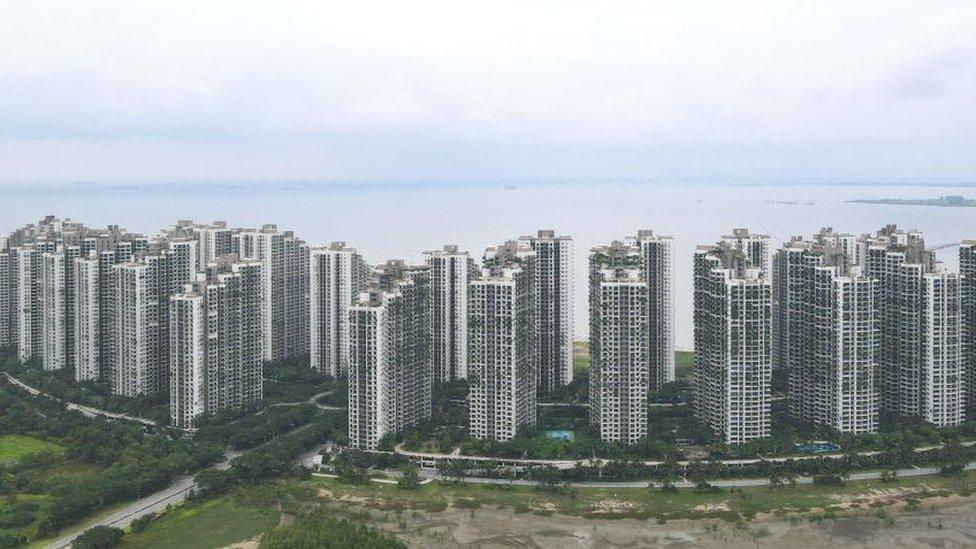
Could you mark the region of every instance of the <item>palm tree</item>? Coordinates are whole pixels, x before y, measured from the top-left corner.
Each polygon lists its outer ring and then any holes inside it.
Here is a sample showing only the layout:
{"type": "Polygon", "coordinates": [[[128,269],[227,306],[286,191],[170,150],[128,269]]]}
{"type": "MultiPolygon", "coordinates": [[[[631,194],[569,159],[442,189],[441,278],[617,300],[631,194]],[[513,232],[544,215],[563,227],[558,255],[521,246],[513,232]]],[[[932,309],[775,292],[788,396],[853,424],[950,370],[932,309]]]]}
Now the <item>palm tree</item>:
{"type": "Polygon", "coordinates": [[[764,470],[765,470],[767,475],[768,485],[771,488],[779,488],[782,484],[782,479],[780,475],[780,467],[779,463],[773,462],[766,462],[764,470]]]}

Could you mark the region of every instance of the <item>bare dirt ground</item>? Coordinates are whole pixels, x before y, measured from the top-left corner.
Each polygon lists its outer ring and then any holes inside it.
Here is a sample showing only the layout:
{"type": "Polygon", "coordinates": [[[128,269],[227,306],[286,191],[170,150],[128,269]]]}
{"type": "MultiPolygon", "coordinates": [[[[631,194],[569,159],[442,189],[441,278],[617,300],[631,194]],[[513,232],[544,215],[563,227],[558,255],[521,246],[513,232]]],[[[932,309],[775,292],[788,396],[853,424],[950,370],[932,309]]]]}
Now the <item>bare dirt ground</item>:
{"type": "Polygon", "coordinates": [[[483,507],[475,509],[450,508],[436,513],[405,511],[400,514],[373,511],[374,525],[395,534],[411,547],[568,549],[575,548],[726,548],[787,547],[791,549],[854,546],[860,548],[929,548],[944,549],[976,547],[976,498],[949,497],[925,499],[909,509],[903,502],[877,509],[864,499],[835,518],[811,519],[811,513],[759,518],[748,522],[734,524],[715,519],[701,520],[673,520],[662,524],[655,520],[618,519],[590,519],[552,514],[516,513],[510,509],[483,507]]]}

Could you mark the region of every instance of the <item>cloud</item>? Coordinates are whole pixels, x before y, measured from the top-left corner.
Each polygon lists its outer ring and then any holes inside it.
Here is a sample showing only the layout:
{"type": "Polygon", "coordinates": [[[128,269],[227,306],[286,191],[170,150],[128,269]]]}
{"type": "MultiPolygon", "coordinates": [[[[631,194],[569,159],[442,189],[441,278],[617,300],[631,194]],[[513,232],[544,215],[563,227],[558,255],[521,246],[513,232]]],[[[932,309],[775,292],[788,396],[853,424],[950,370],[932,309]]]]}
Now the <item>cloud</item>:
{"type": "Polygon", "coordinates": [[[976,32],[976,8],[966,1],[868,0],[857,2],[743,1],[663,2],[314,2],[184,1],[124,3],[39,0],[7,3],[0,10],[6,29],[0,37],[0,182],[61,182],[89,178],[102,180],[353,179],[595,177],[804,179],[813,165],[822,178],[972,178],[976,161],[946,153],[971,148],[976,136],[976,32]],[[916,163],[887,161],[908,148],[916,163]],[[141,170],[112,158],[142,157],[141,170]],[[61,164],[41,161],[57,155],[61,164]]]}

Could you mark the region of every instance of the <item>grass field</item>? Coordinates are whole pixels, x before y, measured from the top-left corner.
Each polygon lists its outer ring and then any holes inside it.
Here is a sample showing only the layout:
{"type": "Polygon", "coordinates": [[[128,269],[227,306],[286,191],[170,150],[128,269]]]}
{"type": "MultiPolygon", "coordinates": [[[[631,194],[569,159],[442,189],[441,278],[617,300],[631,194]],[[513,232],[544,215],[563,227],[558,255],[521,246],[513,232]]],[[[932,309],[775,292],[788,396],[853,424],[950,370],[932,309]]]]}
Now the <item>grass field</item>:
{"type": "Polygon", "coordinates": [[[273,509],[248,506],[240,504],[230,497],[223,497],[172,511],[150,525],[141,532],[127,535],[121,547],[130,548],[186,549],[192,547],[221,547],[252,538],[271,529],[278,523],[279,513],[273,509]]]}
{"type": "Polygon", "coordinates": [[[714,493],[699,493],[689,490],[667,493],[646,488],[582,489],[539,490],[532,487],[511,486],[463,485],[433,482],[412,491],[399,490],[395,486],[372,483],[364,485],[348,485],[333,479],[317,477],[312,480],[332,502],[349,503],[355,502],[381,510],[418,510],[435,512],[451,507],[467,508],[489,505],[511,508],[517,512],[533,512],[539,514],[559,513],[572,516],[618,518],[628,517],[660,520],[718,518],[735,521],[754,518],[757,514],[789,511],[803,513],[815,512],[828,513],[836,511],[844,504],[854,507],[879,507],[902,501],[952,493],[969,494],[976,486],[976,477],[971,475],[961,478],[928,477],[907,479],[894,483],[875,481],[852,482],[842,487],[819,487],[811,485],[774,488],[752,488],[714,493]]]}
{"type": "Polygon", "coordinates": [[[31,454],[46,450],[57,452],[63,452],[64,448],[56,444],[39,439],[34,437],[22,435],[9,434],[0,436],[0,461],[10,459],[18,459],[31,454]]]}
{"type": "Polygon", "coordinates": [[[692,377],[692,373],[694,358],[694,351],[677,351],[675,354],[675,376],[677,381],[690,381],[692,377]]]}
{"type": "MultiPolygon", "coordinates": [[[[694,351],[676,351],[675,356],[675,375],[677,381],[690,381],[692,377],[692,372],[694,357],[694,351]]],[[[588,343],[578,341],[573,343],[574,359],[574,373],[578,374],[587,371],[590,365],[588,353],[588,343]]]]}
{"type": "Polygon", "coordinates": [[[42,495],[18,494],[13,502],[10,498],[5,497],[0,500],[0,517],[4,517],[10,511],[27,506],[37,509],[29,512],[35,517],[30,523],[15,527],[5,527],[0,523],[0,535],[4,535],[19,536],[25,534],[32,538],[36,533],[36,529],[42,515],[50,504],[50,496],[42,495]]]}

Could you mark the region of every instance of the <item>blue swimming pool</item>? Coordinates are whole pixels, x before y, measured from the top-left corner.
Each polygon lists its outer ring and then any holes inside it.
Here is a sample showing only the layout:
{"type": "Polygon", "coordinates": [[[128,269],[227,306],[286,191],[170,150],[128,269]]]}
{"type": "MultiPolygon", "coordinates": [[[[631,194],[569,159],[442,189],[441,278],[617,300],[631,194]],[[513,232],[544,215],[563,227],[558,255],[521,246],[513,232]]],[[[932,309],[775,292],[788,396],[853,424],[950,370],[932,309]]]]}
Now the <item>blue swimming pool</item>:
{"type": "Polygon", "coordinates": [[[573,441],[575,437],[573,431],[561,430],[557,430],[553,431],[546,431],[545,434],[546,437],[558,440],[565,441],[573,441]]]}
{"type": "Polygon", "coordinates": [[[797,452],[806,454],[827,453],[833,453],[838,451],[841,449],[838,445],[828,441],[810,441],[803,443],[796,443],[795,448],[797,452]]]}

